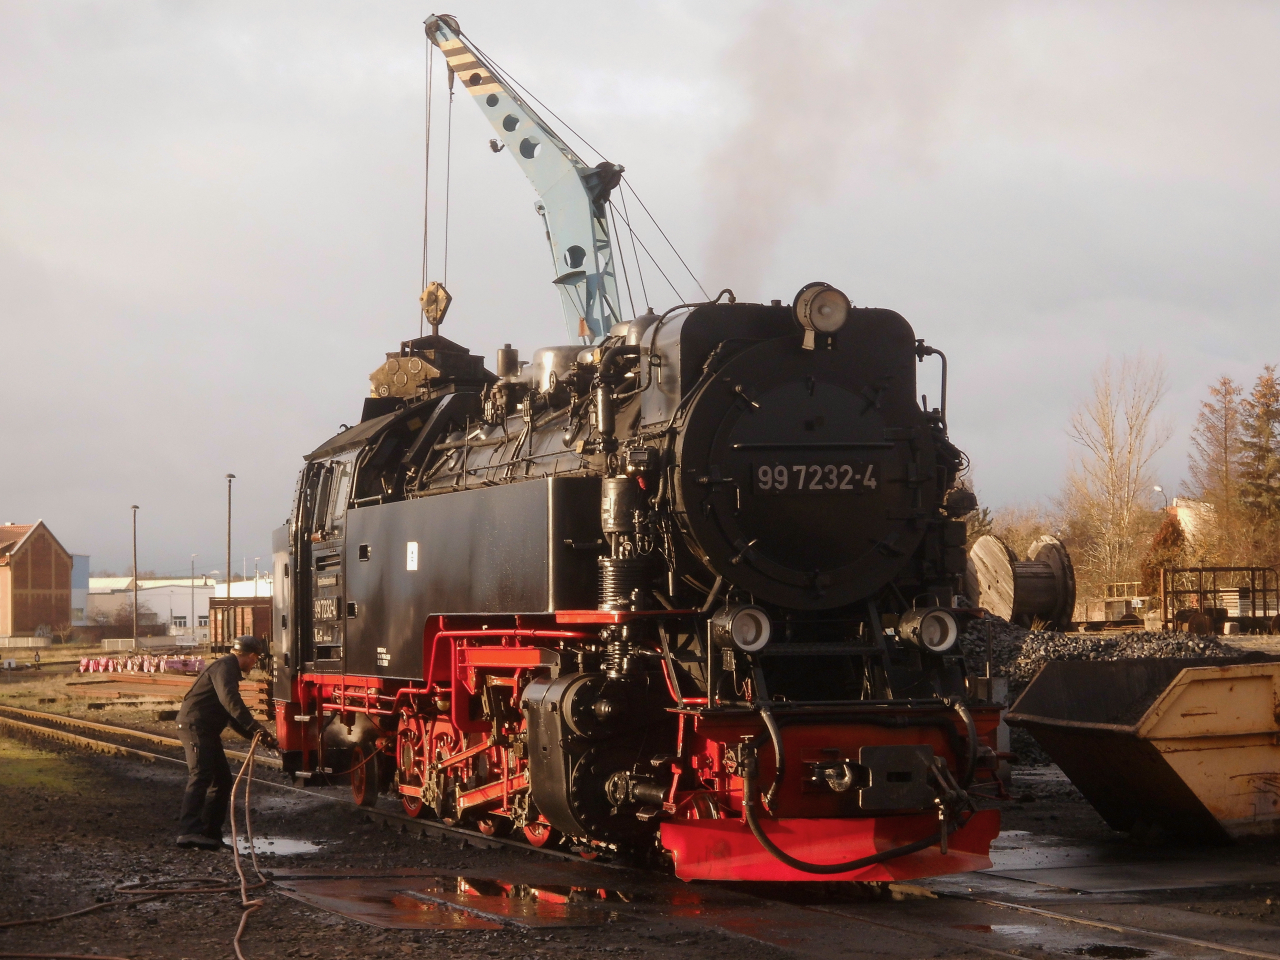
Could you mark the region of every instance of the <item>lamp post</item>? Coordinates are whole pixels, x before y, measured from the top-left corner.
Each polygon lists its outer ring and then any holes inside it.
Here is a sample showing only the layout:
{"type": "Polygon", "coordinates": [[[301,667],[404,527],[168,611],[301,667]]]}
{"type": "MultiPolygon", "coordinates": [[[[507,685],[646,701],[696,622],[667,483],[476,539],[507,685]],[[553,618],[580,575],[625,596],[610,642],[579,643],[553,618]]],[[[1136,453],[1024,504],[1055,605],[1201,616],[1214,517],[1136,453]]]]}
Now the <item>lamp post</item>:
{"type": "Polygon", "coordinates": [[[213,614],[212,597],[216,595],[216,586],[217,576],[221,573],[217,569],[213,569],[206,575],[213,580],[214,592],[209,602],[208,612],[209,611],[207,626],[210,632],[210,643],[212,646],[213,632],[213,625],[212,627],[213,614]]]}
{"type": "Polygon", "coordinates": [[[1161,485],[1156,485],[1152,488],[1154,492],[1160,492],[1164,500],[1164,506],[1166,513],[1168,510],[1168,499],[1161,485]]]}
{"type": "Polygon", "coordinates": [[[138,631],[138,589],[137,576],[138,572],[137,559],[137,550],[136,523],[138,505],[132,505],[132,543],[133,565],[133,637],[135,649],[137,647],[138,631]]]}
{"type": "Polygon", "coordinates": [[[190,602],[191,608],[189,625],[191,629],[191,634],[193,642],[197,640],[194,591],[194,560],[198,555],[192,553],[191,558],[190,602]]]}
{"type": "Polygon", "coordinates": [[[255,578],[254,597],[256,598],[258,594],[259,566],[260,557],[255,557],[255,578]]]}
{"type": "MultiPolygon", "coordinates": [[[[231,588],[231,529],[232,507],[232,482],[235,478],[234,474],[227,473],[226,477],[228,490],[227,497],[227,535],[226,552],[227,562],[226,569],[228,609],[230,608],[231,588]]],[[[227,624],[223,622],[223,642],[227,643],[230,639],[225,636],[227,624]]],[[[211,641],[212,639],[212,615],[211,617],[211,641]]]]}

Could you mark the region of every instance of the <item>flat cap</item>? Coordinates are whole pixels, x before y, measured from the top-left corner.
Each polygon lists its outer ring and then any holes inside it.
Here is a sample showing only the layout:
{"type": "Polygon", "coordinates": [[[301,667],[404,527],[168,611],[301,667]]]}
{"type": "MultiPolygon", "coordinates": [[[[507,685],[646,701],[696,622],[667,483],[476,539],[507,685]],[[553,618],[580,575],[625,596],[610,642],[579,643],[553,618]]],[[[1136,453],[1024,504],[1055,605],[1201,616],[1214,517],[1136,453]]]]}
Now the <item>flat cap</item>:
{"type": "Polygon", "coordinates": [[[261,655],[265,653],[265,644],[260,638],[250,635],[244,635],[234,639],[231,646],[232,652],[238,655],[249,654],[256,654],[261,655]]]}

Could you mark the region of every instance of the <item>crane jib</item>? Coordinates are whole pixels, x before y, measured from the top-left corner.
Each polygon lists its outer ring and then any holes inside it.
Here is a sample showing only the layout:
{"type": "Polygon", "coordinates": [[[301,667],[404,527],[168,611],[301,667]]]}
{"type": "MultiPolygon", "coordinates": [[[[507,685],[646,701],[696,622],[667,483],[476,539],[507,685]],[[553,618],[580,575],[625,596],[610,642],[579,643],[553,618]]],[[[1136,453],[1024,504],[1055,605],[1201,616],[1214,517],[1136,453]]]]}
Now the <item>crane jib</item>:
{"type": "Polygon", "coordinates": [[[454,19],[442,16],[426,20],[427,37],[441,50],[451,71],[489,120],[502,143],[530,181],[540,199],[535,208],[543,220],[553,259],[553,281],[559,289],[569,337],[598,343],[621,319],[613,251],[605,208],[611,190],[619,183],[624,167],[608,162],[589,167],[479,52],[467,43],[454,19]]]}

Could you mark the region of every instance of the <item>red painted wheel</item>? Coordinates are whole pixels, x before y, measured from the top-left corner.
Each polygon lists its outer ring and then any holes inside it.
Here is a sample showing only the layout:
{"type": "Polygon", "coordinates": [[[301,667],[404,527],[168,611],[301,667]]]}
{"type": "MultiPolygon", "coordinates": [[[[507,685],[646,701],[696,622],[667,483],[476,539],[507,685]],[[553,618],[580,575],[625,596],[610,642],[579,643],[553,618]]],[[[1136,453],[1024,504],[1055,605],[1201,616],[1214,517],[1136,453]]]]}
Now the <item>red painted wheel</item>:
{"type": "Polygon", "coordinates": [[[550,844],[558,837],[558,832],[548,824],[541,822],[532,822],[523,828],[524,836],[529,844],[540,849],[550,844]]]}
{"type": "Polygon", "coordinates": [[[475,821],[475,826],[484,836],[505,836],[511,831],[512,825],[510,820],[505,817],[495,815],[481,817],[475,821]]]}
{"type": "Polygon", "coordinates": [[[353,799],[356,804],[363,807],[370,807],[376,804],[379,788],[379,768],[380,762],[375,748],[357,746],[353,748],[351,755],[351,787],[353,799]]]}
{"type": "MultiPolygon", "coordinates": [[[[425,785],[423,775],[425,767],[421,747],[424,739],[421,725],[416,717],[401,716],[397,740],[397,760],[398,768],[396,781],[397,785],[402,784],[420,789],[425,785]]],[[[427,816],[432,810],[421,797],[400,793],[399,795],[405,814],[416,819],[427,816]]]]}
{"type": "Polygon", "coordinates": [[[415,818],[421,818],[425,817],[430,813],[431,809],[420,797],[401,794],[400,797],[403,808],[408,816],[415,818]]]}
{"type": "Polygon", "coordinates": [[[583,847],[578,849],[578,852],[581,858],[588,861],[595,860],[599,855],[599,851],[589,848],[583,847]]]}

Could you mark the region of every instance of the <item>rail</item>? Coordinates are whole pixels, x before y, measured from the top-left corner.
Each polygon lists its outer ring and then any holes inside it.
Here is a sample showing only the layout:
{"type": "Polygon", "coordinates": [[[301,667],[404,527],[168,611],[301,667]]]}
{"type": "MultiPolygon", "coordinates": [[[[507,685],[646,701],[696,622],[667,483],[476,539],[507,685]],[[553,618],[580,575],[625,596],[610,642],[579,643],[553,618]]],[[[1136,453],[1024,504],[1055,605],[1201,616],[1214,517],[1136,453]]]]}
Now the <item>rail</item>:
{"type": "MultiPolygon", "coordinates": [[[[365,820],[397,832],[457,841],[482,849],[512,848],[526,853],[587,867],[586,862],[576,853],[537,847],[510,839],[486,836],[476,831],[357,806],[351,800],[256,777],[253,783],[319,800],[356,808],[365,820]]],[[[1063,924],[1077,925],[1255,960],[1280,960],[1280,954],[1130,925],[1082,917],[1020,903],[961,894],[940,893],[945,899],[982,905],[991,908],[1021,912],[1063,924]]],[[[1009,951],[941,931],[928,919],[919,924],[893,923],[849,913],[836,908],[815,904],[806,909],[865,925],[1009,960],[1025,960],[1025,953],[1009,951]]],[[[74,745],[121,753],[139,759],[185,766],[185,762],[167,756],[136,751],[86,737],[77,737],[74,745]]],[[[91,729],[103,727],[148,739],[157,736],[145,732],[4,706],[0,711],[29,714],[91,729]]],[[[64,732],[0,716],[0,727],[46,735],[64,732]]],[[[350,879],[358,874],[339,870],[332,872],[308,872],[297,876],[312,879],[350,879]]],[[[276,880],[286,880],[296,876],[287,872],[264,870],[263,876],[276,880]]],[[[624,870],[625,866],[596,858],[590,866],[624,870]]],[[[93,910],[128,904],[127,900],[94,905],[93,910]]],[[[765,895],[762,901],[776,902],[765,895]]]]}
{"type": "MultiPolygon", "coordinates": [[[[276,781],[255,778],[254,783],[328,802],[356,808],[365,819],[401,832],[421,836],[429,835],[461,841],[481,849],[513,848],[527,853],[535,852],[547,858],[582,863],[582,857],[576,853],[538,847],[513,839],[488,836],[478,831],[359,806],[347,797],[338,797],[276,781]]],[[[126,747],[111,742],[78,735],[35,723],[28,723],[3,716],[3,712],[15,712],[62,725],[146,739],[166,745],[181,745],[179,741],[146,732],[12,707],[0,706],[0,731],[7,729],[21,734],[42,736],[95,752],[141,760],[148,763],[159,762],[186,767],[185,760],[126,747]]],[[[270,761],[256,756],[255,764],[279,765],[279,761],[270,761]]],[[[246,761],[248,754],[228,751],[228,756],[246,761]]],[[[616,866],[598,858],[594,863],[603,866],[616,866]]]]}

